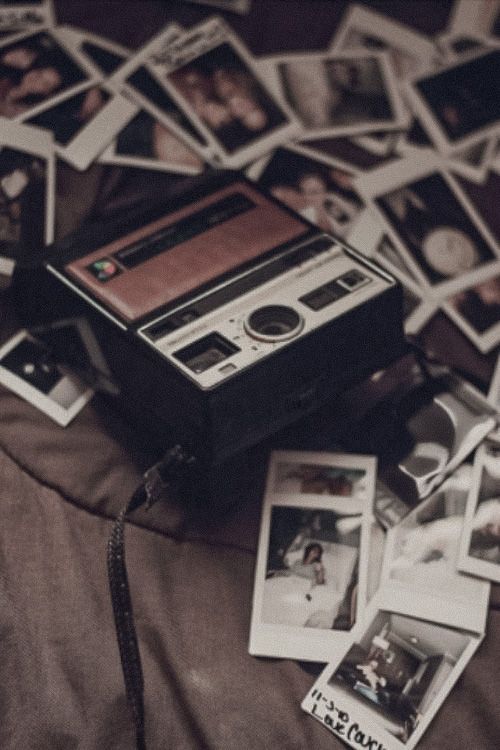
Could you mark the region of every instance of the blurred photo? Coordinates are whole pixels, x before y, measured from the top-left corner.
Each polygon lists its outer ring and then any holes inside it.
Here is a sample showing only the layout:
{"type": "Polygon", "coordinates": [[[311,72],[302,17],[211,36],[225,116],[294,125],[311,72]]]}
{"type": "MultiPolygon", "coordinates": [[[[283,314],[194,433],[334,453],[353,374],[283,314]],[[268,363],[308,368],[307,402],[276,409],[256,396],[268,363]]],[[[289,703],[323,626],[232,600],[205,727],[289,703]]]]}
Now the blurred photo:
{"type": "Polygon", "coordinates": [[[2,148],[0,152],[0,251],[4,251],[17,245],[22,245],[27,248],[36,248],[45,244],[46,219],[46,204],[47,178],[45,161],[27,153],[9,148],[2,148]]]}

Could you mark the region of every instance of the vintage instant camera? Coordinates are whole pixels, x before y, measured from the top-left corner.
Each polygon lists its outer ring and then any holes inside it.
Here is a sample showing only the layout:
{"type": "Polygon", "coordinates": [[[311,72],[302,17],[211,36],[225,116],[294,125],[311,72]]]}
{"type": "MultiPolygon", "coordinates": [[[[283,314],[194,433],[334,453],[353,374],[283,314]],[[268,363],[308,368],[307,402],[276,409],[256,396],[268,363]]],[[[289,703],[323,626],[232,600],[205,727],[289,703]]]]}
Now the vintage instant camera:
{"type": "Polygon", "coordinates": [[[86,315],[121,391],[121,404],[166,446],[178,442],[209,465],[216,465],[334,399],[338,394],[407,351],[402,325],[402,291],[394,279],[362,255],[323,232],[239,174],[221,172],[207,178],[158,208],[80,231],[51,251],[46,261],[44,279],[37,273],[35,294],[40,308],[58,315],[86,315]]]}

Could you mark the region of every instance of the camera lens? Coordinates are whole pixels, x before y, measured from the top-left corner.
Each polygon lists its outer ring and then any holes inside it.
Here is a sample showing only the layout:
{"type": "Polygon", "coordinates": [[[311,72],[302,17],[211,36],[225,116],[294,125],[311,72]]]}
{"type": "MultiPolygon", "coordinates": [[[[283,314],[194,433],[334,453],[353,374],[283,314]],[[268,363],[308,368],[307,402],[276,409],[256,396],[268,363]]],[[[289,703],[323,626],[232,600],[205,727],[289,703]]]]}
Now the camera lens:
{"type": "Polygon", "coordinates": [[[248,333],[255,338],[269,342],[286,340],[292,338],[299,333],[303,326],[303,318],[292,308],[287,306],[277,305],[270,305],[259,308],[251,313],[245,323],[245,327],[248,333]]]}

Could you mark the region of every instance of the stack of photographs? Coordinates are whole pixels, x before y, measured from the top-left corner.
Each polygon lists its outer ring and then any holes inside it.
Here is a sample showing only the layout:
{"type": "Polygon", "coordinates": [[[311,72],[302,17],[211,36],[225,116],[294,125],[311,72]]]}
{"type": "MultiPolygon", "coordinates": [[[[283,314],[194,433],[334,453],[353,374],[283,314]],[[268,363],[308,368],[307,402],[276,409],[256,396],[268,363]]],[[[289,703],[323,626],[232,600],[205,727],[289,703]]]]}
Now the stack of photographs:
{"type": "Polygon", "coordinates": [[[353,748],[382,747],[393,750],[415,747],[485,636],[491,580],[500,582],[500,448],[489,439],[482,440],[472,460],[463,461],[410,512],[399,518],[385,532],[375,518],[377,467],[376,457],[351,453],[275,451],[271,453],[262,510],[248,651],[254,655],[327,664],[303,700],[302,709],[353,748]]]}

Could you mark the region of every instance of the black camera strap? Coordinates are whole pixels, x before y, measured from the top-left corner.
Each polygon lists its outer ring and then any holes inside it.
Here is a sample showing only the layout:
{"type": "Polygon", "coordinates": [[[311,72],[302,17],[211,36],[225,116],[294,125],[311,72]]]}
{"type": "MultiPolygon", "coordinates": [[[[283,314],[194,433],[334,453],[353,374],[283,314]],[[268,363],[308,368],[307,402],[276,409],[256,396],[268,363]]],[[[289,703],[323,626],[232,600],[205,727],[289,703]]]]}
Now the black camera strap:
{"type": "Polygon", "coordinates": [[[108,577],[117,638],[128,706],[135,729],[137,750],[146,750],[145,735],[144,687],[143,672],[135,625],[125,558],[125,524],[128,515],[143,505],[148,509],[163,496],[165,491],[174,481],[186,478],[188,470],[192,469],[195,459],[180,446],[177,445],[166,453],[162,460],[149,469],[144,475],[144,481],[138,487],[116,518],[108,541],[107,554],[108,577]]]}

